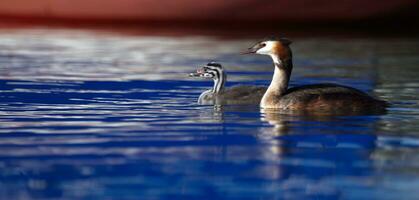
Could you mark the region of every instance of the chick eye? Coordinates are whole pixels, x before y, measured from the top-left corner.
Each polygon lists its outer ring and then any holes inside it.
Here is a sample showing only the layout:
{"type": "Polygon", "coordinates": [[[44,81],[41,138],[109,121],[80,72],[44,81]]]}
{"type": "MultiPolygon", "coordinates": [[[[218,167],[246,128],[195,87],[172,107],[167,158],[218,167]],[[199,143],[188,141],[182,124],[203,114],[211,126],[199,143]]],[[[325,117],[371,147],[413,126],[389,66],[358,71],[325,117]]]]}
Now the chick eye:
{"type": "Polygon", "coordinates": [[[265,47],[266,45],[266,43],[261,43],[261,47],[265,47]]]}

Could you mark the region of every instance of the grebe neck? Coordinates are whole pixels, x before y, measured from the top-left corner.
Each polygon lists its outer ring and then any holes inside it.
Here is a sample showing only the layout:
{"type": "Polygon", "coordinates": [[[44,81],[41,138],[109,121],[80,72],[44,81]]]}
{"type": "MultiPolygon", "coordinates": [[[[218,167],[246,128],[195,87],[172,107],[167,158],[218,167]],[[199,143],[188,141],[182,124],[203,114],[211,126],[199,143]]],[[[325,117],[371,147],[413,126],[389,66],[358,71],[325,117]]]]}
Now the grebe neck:
{"type": "Polygon", "coordinates": [[[221,70],[221,72],[217,71],[216,75],[215,73],[215,78],[213,79],[214,81],[214,85],[212,91],[214,93],[219,93],[223,91],[224,89],[224,87],[227,77],[223,70],[222,72],[221,70]]]}
{"type": "Polygon", "coordinates": [[[275,96],[280,96],[286,92],[290,78],[292,70],[292,62],[291,58],[285,59],[280,59],[279,56],[275,55],[271,55],[272,58],[274,63],[275,68],[273,77],[271,82],[268,88],[268,91],[272,92],[275,96]]]}
{"type": "Polygon", "coordinates": [[[292,70],[292,60],[291,58],[281,59],[279,56],[275,55],[271,55],[275,68],[273,77],[271,82],[261,101],[261,106],[264,107],[268,107],[272,104],[281,96],[287,91],[288,85],[290,78],[292,70]]]}

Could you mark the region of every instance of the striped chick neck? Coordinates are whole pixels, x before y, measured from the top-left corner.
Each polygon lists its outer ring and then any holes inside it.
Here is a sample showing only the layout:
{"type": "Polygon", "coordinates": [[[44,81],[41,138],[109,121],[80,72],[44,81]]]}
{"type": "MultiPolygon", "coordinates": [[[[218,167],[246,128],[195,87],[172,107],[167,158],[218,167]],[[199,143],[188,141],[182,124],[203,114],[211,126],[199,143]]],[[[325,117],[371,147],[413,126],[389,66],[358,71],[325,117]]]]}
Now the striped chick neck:
{"type": "Polygon", "coordinates": [[[212,74],[214,83],[212,91],[214,93],[219,93],[223,91],[227,77],[221,65],[217,63],[211,62],[212,63],[208,63],[206,67],[207,72],[212,74]]]}

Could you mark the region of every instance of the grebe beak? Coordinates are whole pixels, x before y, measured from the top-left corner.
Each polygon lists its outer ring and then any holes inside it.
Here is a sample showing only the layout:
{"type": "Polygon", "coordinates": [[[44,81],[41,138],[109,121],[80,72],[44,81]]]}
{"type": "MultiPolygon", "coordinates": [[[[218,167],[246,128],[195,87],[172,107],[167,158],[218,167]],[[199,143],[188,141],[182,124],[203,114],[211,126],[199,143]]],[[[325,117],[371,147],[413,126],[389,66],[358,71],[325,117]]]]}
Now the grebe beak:
{"type": "Polygon", "coordinates": [[[199,68],[201,69],[197,69],[197,71],[193,73],[191,73],[190,72],[189,77],[201,77],[205,72],[204,68],[199,68]]]}
{"type": "Polygon", "coordinates": [[[260,49],[264,47],[264,44],[259,43],[255,44],[255,45],[240,53],[241,55],[248,54],[253,54],[255,53],[260,49]]]}
{"type": "Polygon", "coordinates": [[[250,54],[256,53],[256,51],[255,51],[251,48],[248,49],[244,51],[240,52],[241,55],[250,54]]]}
{"type": "Polygon", "coordinates": [[[200,77],[200,74],[196,73],[191,73],[190,72],[189,77],[200,77]]]}

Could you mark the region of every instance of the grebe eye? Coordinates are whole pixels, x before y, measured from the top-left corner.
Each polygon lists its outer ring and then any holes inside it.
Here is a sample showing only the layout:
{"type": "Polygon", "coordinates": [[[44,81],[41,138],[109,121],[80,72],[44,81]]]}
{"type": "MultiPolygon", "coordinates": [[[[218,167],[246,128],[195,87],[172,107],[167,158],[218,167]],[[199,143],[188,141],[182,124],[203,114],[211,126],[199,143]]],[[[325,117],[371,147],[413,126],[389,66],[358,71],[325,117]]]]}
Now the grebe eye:
{"type": "Polygon", "coordinates": [[[265,47],[266,45],[266,43],[261,43],[261,47],[265,47]]]}

